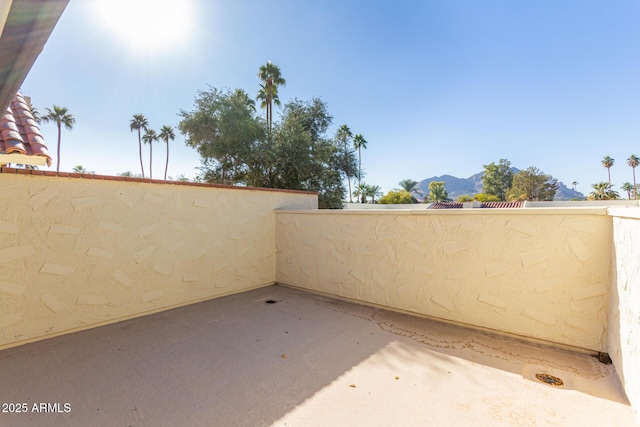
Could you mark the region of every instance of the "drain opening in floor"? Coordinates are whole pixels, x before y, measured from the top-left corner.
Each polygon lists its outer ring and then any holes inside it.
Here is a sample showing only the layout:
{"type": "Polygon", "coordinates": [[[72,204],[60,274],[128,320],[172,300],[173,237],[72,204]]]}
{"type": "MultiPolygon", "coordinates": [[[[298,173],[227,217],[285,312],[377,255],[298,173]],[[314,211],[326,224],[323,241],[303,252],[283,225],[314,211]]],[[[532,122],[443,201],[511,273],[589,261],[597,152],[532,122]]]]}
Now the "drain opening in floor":
{"type": "Polygon", "coordinates": [[[564,382],[559,378],[549,374],[543,373],[541,374],[535,374],[536,378],[540,381],[556,387],[564,386],[564,382]]]}
{"type": "Polygon", "coordinates": [[[268,300],[266,300],[265,303],[268,304],[273,304],[277,303],[277,301],[270,299],[268,300]]]}

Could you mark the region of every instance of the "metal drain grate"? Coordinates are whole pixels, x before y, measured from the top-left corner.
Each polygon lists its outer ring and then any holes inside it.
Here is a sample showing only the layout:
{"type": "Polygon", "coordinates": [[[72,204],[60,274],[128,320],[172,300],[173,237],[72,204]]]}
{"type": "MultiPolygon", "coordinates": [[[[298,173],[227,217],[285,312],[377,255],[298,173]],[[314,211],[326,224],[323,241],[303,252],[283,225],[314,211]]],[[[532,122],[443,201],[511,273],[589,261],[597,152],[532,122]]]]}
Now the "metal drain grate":
{"type": "Polygon", "coordinates": [[[548,384],[555,387],[559,387],[564,385],[564,382],[559,378],[549,374],[543,373],[541,374],[536,374],[535,377],[540,381],[548,384]]]}

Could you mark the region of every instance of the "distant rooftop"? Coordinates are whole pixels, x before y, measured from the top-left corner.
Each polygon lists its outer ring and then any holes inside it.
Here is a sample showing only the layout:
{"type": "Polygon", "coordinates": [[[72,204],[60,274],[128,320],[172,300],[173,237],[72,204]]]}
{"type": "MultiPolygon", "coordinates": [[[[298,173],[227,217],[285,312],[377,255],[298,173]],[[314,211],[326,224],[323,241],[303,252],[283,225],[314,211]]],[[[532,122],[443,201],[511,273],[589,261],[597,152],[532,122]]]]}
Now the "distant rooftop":
{"type": "MultiPolygon", "coordinates": [[[[479,206],[469,206],[476,208],[520,208],[524,207],[524,201],[512,201],[508,202],[502,201],[497,202],[468,202],[479,204],[479,206]]],[[[428,209],[461,209],[464,207],[464,203],[460,202],[444,202],[440,203],[434,203],[429,206],[428,209]]]]}
{"type": "Polygon", "coordinates": [[[0,122],[0,165],[10,164],[8,163],[42,166],[51,166],[51,159],[43,138],[27,99],[18,91],[2,118],[0,122]]]}

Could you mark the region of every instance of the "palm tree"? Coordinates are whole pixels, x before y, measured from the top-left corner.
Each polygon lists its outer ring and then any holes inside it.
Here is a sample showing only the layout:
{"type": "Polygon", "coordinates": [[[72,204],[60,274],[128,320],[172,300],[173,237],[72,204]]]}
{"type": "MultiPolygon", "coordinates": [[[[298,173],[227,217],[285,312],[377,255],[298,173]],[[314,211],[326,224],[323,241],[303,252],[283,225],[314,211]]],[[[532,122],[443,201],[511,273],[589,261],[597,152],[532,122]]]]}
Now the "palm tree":
{"type": "Polygon", "coordinates": [[[344,148],[345,155],[347,159],[346,169],[346,173],[348,181],[349,193],[349,203],[353,203],[352,196],[352,191],[351,186],[349,165],[348,150],[348,144],[353,136],[352,132],[346,124],[341,125],[336,134],[336,139],[343,144],[344,148]]]}
{"type": "Polygon", "coordinates": [[[609,184],[611,183],[610,174],[610,168],[614,165],[615,161],[615,159],[614,159],[609,156],[605,156],[602,160],[601,162],[604,167],[607,168],[608,172],[608,180],[609,184]]]}
{"type": "Polygon", "coordinates": [[[619,194],[611,188],[613,187],[610,183],[604,182],[599,182],[601,183],[592,184],[593,191],[588,195],[588,200],[615,200],[619,198],[619,194]]]}
{"type": "Polygon", "coordinates": [[[578,184],[578,182],[577,181],[573,181],[572,184],[573,190],[575,194],[576,191],[577,193],[576,188],[578,184]]]}
{"type": "Polygon", "coordinates": [[[142,176],[144,179],[144,168],[142,158],[142,147],[141,134],[141,130],[146,130],[148,127],[148,122],[146,118],[143,114],[134,114],[133,118],[130,122],[130,129],[132,133],[136,129],[138,133],[139,147],[139,152],[140,164],[142,172],[142,176]]]}
{"type": "Polygon", "coordinates": [[[280,106],[281,104],[278,95],[278,86],[286,86],[286,80],[281,75],[280,68],[269,61],[259,69],[258,77],[263,83],[257,97],[257,99],[261,101],[261,108],[266,108],[266,118],[269,128],[269,133],[271,133],[273,113],[272,115],[273,104],[280,106]]]}
{"type": "Polygon", "coordinates": [[[160,130],[158,137],[166,142],[167,148],[167,152],[165,169],[164,178],[165,182],[167,179],[167,174],[169,158],[169,141],[175,139],[174,129],[170,126],[164,125],[160,130]]]}
{"type": "Polygon", "coordinates": [[[88,173],[88,170],[81,165],[77,165],[73,167],[73,172],[78,173],[88,173]]]}
{"type": "Polygon", "coordinates": [[[56,105],[53,105],[53,109],[46,108],[47,114],[40,119],[46,122],[55,122],[57,126],[58,131],[57,150],[57,165],[56,172],[59,172],[60,164],[60,157],[61,135],[61,126],[64,125],[67,130],[72,130],[75,122],[75,119],[72,114],[69,113],[67,107],[60,107],[56,105]]]}
{"type": "Polygon", "coordinates": [[[445,183],[441,181],[433,181],[429,183],[429,191],[430,189],[429,197],[429,201],[438,203],[450,201],[447,190],[446,191],[445,183]]]}
{"type": "Polygon", "coordinates": [[[422,194],[421,190],[417,187],[419,183],[416,181],[409,179],[404,179],[397,184],[404,190],[411,194],[412,202],[413,203],[418,203],[418,201],[413,195],[413,193],[422,194]]]}
{"type": "Polygon", "coordinates": [[[366,198],[368,195],[369,185],[364,182],[360,182],[354,191],[354,195],[358,198],[360,203],[366,203],[366,198]]]}
{"type": "Polygon", "coordinates": [[[637,198],[637,189],[635,173],[635,169],[640,163],[640,158],[632,154],[627,160],[627,164],[632,168],[633,174],[633,186],[634,200],[638,199],[637,198]]]}
{"type": "Polygon", "coordinates": [[[631,192],[633,189],[632,183],[626,182],[622,184],[621,188],[622,190],[627,192],[629,201],[631,198],[631,192]]]}
{"type": "Polygon", "coordinates": [[[375,203],[375,199],[380,197],[383,195],[380,186],[376,185],[367,185],[366,194],[369,197],[371,197],[371,204],[375,203]]]}
{"type": "Polygon", "coordinates": [[[354,147],[358,152],[358,169],[359,167],[358,176],[358,187],[362,186],[361,185],[362,172],[361,165],[361,149],[367,149],[367,142],[364,138],[362,134],[356,134],[353,139],[354,147]]]}
{"type": "Polygon", "coordinates": [[[143,142],[150,145],[150,161],[149,176],[151,180],[152,178],[152,146],[153,142],[158,140],[158,137],[155,131],[151,129],[146,129],[145,132],[144,136],[142,138],[143,142]]]}

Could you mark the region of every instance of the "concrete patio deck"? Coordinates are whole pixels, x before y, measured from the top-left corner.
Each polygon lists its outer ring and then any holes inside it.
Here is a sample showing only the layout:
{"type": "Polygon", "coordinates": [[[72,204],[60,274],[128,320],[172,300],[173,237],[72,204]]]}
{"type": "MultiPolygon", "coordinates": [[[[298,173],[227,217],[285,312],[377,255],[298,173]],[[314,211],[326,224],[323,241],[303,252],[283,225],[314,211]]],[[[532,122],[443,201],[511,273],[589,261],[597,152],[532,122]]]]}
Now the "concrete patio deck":
{"type": "Polygon", "coordinates": [[[375,308],[358,305],[276,285],[89,330],[0,351],[0,400],[6,410],[10,404],[26,403],[27,413],[0,413],[0,425],[13,426],[385,426],[393,425],[414,426],[633,426],[637,424],[612,365],[604,365],[591,356],[375,308]],[[564,380],[564,387],[553,387],[535,380],[536,373],[552,374],[564,380]],[[54,412],[35,412],[41,403],[54,412]]]}

